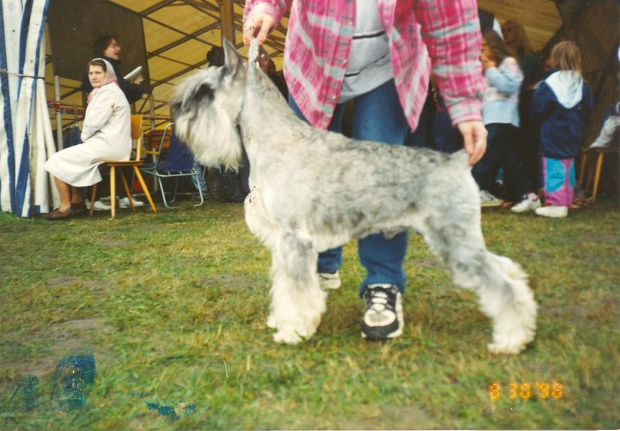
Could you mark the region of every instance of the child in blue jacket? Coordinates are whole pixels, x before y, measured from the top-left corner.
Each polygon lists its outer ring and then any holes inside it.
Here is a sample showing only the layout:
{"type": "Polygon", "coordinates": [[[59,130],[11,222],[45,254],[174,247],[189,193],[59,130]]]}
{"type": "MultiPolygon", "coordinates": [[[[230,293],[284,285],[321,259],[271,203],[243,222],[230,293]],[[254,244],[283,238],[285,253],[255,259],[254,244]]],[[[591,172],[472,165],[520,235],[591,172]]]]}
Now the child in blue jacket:
{"type": "Polygon", "coordinates": [[[565,217],[568,213],[568,206],[573,203],[575,182],[574,162],[581,149],[581,142],[586,121],[592,109],[593,102],[591,90],[583,78],[581,67],[581,54],[576,44],[571,41],[562,41],[552,51],[550,60],[554,70],[540,85],[534,92],[531,108],[531,114],[542,123],[540,138],[540,149],[542,156],[542,168],[545,206],[537,209],[536,214],[549,217],[565,217]]]}

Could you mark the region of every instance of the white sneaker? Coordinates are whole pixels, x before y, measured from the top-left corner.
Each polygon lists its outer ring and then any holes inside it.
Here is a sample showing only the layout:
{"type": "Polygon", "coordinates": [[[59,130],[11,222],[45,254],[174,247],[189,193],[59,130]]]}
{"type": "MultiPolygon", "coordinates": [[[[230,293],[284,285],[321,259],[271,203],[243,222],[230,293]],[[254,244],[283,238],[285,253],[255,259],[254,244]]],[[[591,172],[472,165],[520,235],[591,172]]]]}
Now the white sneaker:
{"type": "MultiPolygon", "coordinates": [[[[102,201],[98,200],[96,200],[94,204],[94,210],[97,211],[107,211],[111,210],[111,206],[103,203],[102,201]]],[[[88,210],[89,208],[90,210],[90,202],[89,200],[85,200],[85,204],[88,210]]]]}
{"type": "Polygon", "coordinates": [[[535,212],[538,215],[549,217],[558,218],[566,217],[568,213],[568,206],[559,206],[549,205],[551,206],[541,207],[536,209],[535,212]]]}
{"type": "MultiPolygon", "coordinates": [[[[128,197],[124,197],[126,198],[119,199],[119,208],[131,208],[130,202],[128,197]]],[[[136,208],[145,206],[144,202],[133,199],[134,207],[136,207],[136,208]]]]}
{"type": "Polygon", "coordinates": [[[493,207],[500,206],[503,202],[504,201],[496,197],[487,191],[485,190],[480,190],[479,194],[480,198],[481,206],[484,207],[493,207]]]}
{"type": "Polygon", "coordinates": [[[537,196],[535,200],[529,199],[526,194],[520,202],[516,204],[511,207],[511,211],[516,213],[520,213],[525,212],[531,210],[535,210],[541,206],[541,201],[537,196]]]}
{"type": "Polygon", "coordinates": [[[338,289],[341,285],[341,280],[338,271],[332,274],[330,273],[319,273],[320,286],[324,289],[338,289]]]}

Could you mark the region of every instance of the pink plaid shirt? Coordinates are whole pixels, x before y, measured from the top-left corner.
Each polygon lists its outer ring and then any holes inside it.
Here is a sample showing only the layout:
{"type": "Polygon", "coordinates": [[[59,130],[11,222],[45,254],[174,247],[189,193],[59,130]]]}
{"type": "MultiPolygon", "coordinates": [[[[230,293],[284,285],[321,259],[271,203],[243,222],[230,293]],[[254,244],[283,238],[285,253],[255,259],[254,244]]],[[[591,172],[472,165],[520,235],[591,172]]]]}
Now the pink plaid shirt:
{"type": "MultiPolygon", "coordinates": [[[[454,124],[471,120],[481,120],[481,101],[484,85],[479,58],[481,43],[476,0],[378,0],[381,19],[389,39],[392,68],[400,101],[411,127],[415,129],[427,94],[431,64],[440,90],[454,124]]],[[[284,72],[289,92],[304,115],[311,124],[324,129],[328,127],[338,100],[345,75],[355,23],[355,0],[300,0],[246,0],[245,20],[259,12],[270,14],[278,23],[293,2],[289,22],[284,61],[284,72]]]]}

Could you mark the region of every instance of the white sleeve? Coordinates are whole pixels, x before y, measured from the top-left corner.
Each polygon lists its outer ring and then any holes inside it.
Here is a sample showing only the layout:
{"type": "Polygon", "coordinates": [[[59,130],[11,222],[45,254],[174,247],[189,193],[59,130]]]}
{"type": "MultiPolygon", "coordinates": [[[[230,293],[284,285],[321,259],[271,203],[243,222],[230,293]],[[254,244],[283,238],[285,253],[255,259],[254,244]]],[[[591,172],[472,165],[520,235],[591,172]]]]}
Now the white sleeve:
{"type": "Polygon", "coordinates": [[[605,147],[610,145],[615,134],[616,130],[620,129],[620,116],[610,116],[605,122],[600,133],[596,139],[591,145],[591,147],[605,147]]]}
{"type": "Polygon", "coordinates": [[[114,92],[104,88],[102,88],[95,96],[87,108],[83,125],[81,137],[82,142],[84,142],[91,137],[106,124],[113,114],[116,101],[114,94],[114,92]]]}

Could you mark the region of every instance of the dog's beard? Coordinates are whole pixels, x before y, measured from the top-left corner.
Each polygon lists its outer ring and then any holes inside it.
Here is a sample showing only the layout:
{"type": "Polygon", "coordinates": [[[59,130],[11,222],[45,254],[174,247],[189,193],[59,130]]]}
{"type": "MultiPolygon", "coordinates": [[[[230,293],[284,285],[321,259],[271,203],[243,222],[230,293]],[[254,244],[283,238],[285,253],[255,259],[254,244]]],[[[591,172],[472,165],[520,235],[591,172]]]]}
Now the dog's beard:
{"type": "Polygon", "coordinates": [[[205,109],[201,107],[197,111],[187,112],[177,118],[175,123],[177,136],[182,140],[186,142],[198,161],[204,166],[213,166],[222,165],[237,172],[241,155],[241,144],[239,134],[224,110],[211,108],[205,109]]]}
{"type": "Polygon", "coordinates": [[[175,121],[176,134],[182,141],[186,142],[198,161],[205,166],[215,166],[222,165],[237,172],[242,154],[242,150],[240,137],[229,115],[216,98],[214,89],[219,83],[211,82],[213,77],[222,76],[215,70],[208,70],[189,80],[186,85],[181,86],[171,106],[175,121]]]}

